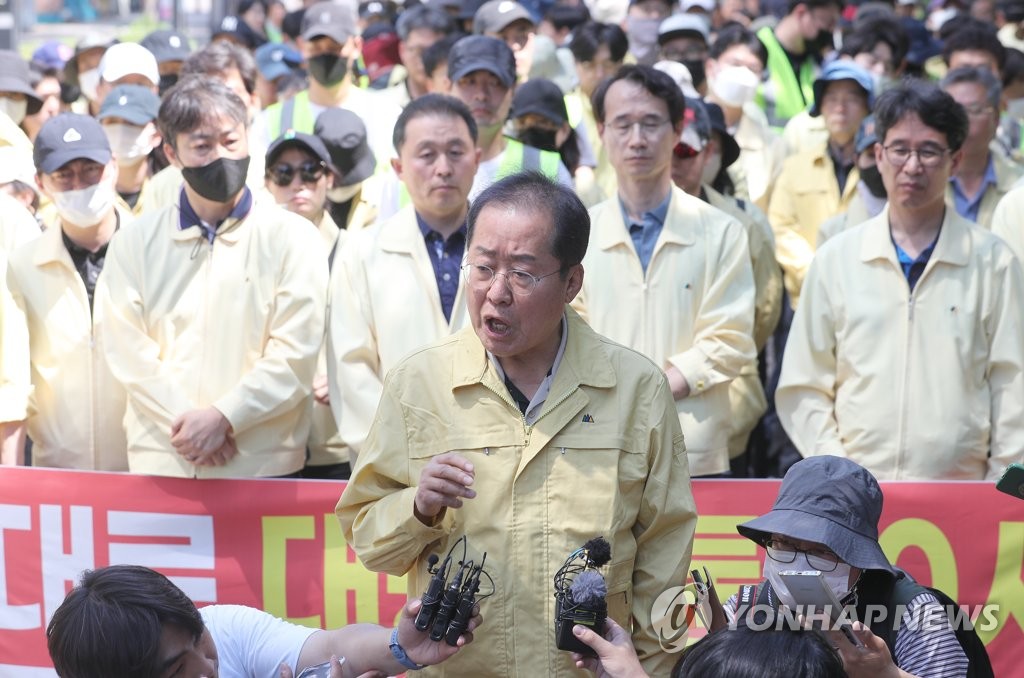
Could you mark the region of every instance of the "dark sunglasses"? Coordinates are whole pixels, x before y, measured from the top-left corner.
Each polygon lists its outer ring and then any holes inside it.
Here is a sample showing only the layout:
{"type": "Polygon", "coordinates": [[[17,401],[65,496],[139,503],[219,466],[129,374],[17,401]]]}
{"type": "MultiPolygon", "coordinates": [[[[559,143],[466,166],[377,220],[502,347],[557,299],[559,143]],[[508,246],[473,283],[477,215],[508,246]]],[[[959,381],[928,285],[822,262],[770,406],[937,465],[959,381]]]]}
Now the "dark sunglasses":
{"type": "Polygon", "coordinates": [[[267,170],[269,176],[276,185],[283,187],[291,184],[297,172],[303,183],[314,183],[320,180],[324,175],[326,168],[323,162],[307,162],[297,167],[282,163],[274,166],[267,170]]]}
{"type": "Polygon", "coordinates": [[[686,144],[678,142],[673,149],[674,156],[679,159],[691,159],[699,155],[700,151],[686,144]]]}

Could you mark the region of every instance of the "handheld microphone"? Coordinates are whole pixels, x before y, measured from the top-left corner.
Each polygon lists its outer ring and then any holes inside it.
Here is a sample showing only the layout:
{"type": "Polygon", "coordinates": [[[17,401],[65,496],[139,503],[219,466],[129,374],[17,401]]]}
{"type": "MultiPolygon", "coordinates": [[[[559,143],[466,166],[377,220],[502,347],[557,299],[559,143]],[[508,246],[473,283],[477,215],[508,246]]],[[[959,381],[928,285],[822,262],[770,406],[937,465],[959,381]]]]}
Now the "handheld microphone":
{"type": "Polygon", "coordinates": [[[596,537],[572,553],[554,577],[556,606],[555,626],[556,646],[562,650],[576,652],[586,656],[597,656],[594,651],[575,637],[572,632],[573,626],[579,624],[590,627],[597,633],[603,635],[607,618],[607,584],[603,576],[597,569],[609,562],[611,555],[610,545],[601,537],[596,537]]]}

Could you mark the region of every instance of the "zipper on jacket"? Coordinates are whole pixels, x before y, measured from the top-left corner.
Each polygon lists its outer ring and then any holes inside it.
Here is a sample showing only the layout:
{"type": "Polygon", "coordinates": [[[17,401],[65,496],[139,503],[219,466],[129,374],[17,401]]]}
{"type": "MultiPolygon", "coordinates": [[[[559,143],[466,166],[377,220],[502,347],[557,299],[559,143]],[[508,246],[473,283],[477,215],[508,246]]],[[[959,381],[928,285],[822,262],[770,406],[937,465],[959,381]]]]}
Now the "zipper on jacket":
{"type": "Polygon", "coordinates": [[[908,418],[908,406],[907,387],[909,380],[912,338],[913,334],[915,297],[911,290],[908,298],[907,317],[907,329],[904,354],[904,363],[903,378],[900,387],[901,409],[899,424],[899,435],[895,473],[899,476],[902,469],[906,442],[906,429],[908,418]]]}
{"type": "Polygon", "coordinates": [[[504,402],[520,415],[520,419],[523,425],[524,431],[524,447],[529,446],[530,434],[533,427],[526,422],[525,416],[506,393],[502,393],[488,385],[484,385],[504,402]]]}
{"type": "MultiPolygon", "coordinates": [[[[210,281],[213,262],[214,243],[215,239],[209,242],[208,254],[203,264],[205,269],[204,280],[204,288],[202,296],[203,302],[203,308],[202,317],[203,319],[202,336],[206,336],[207,329],[209,328],[209,306],[207,292],[210,288],[210,281]]],[[[205,366],[205,358],[207,342],[201,340],[200,359],[201,357],[199,374],[202,374],[205,366]]],[[[199,478],[199,467],[193,467],[193,477],[199,478]]],[[[201,385],[197,385],[197,402],[200,402],[201,389],[201,385]]],[[[201,239],[197,245],[196,250],[200,248],[201,239]]]]}

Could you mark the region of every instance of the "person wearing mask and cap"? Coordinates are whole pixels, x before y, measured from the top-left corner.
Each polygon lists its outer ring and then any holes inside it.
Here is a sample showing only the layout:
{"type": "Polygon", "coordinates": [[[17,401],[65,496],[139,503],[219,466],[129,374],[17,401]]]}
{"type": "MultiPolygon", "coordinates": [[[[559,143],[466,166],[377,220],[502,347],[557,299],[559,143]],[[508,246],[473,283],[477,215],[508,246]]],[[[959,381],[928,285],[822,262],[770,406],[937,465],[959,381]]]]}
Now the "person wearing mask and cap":
{"type": "Polygon", "coordinates": [[[550,38],[537,34],[537,22],[530,10],[514,0],[489,0],[478,9],[474,18],[473,34],[494,37],[506,43],[515,55],[517,78],[521,83],[532,77],[545,77],[549,79],[561,81],[567,77],[566,69],[557,57],[555,43],[550,38]]]}
{"type": "Polygon", "coordinates": [[[185,35],[177,31],[168,29],[162,29],[151,32],[140,41],[141,45],[152,53],[157,61],[159,74],[158,92],[161,96],[172,86],[177,82],[184,62],[190,55],[192,50],[189,40],[185,35]]]}
{"type": "MultiPolygon", "coordinates": [[[[334,185],[335,174],[327,148],[318,137],[300,132],[288,131],[272,144],[266,155],[266,187],[278,205],[309,220],[316,227],[323,239],[323,254],[330,264],[338,248],[343,244],[348,231],[340,230],[326,209],[328,190],[334,185]]],[[[321,344],[316,372],[311,385],[313,396],[308,402],[311,423],[307,447],[308,455],[301,477],[340,480],[348,479],[350,472],[350,454],[340,437],[331,411],[327,383],[326,346],[321,344]]]]}
{"type": "Polygon", "coordinates": [[[302,71],[302,55],[292,47],[281,43],[267,43],[253,51],[257,67],[257,89],[260,105],[265,108],[289,97],[288,88],[297,81],[304,82],[293,94],[304,89],[305,83],[304,71],[302,71]]]}
{"type": "Polygon", "coordinates": [[[771,196],[768,215],[776,237],[777,258],[784,271],[786,289],[793,308],[797,307],[802,283],[814,254],[819,226],[827,219],[849,208],[858,192],[859,174],[855,144],[856,134],[874,102],[873,81],[868,73],[848,59],[830,62],[814,84],[814,104],[811,110],[813,116],[823,116],[829,139],[817,149],[787,158],[771,196]]]}
{"type": "MultiPolygon", "coordinates": [[[[683,131],[673,151],[672,164],[672,180],[676,186],[736,219],[743,227],[746,233],[755,290],[753,336],[755,347],[758,353],[763,349],[780,318],[782,306],[782,274],[776,262],[771,228],[763,212],[749,203],[724,194],[712,187],[711,180],[720,172],[705,172],[713,156],[718,156],[720,171],[725,170],[738,157],[738,149],[726,130],[720,109],[713,104],[687,98],[686,121],[683,131]]],[[[729,403],[732,414],[730,422],[729,457],[733,461],[742,455],[747,446],[747,439],[768,406],[758,374],[757,357],[741,368],[740,375],[729,384],[729,403]]]]}
{"type": "Polygon", "coordinates": [[[651,65],[658,60],[658,36],[661,23],[671,15],[674,4],[668,0],[630,0],[625,18],[622,27],[628,37],[629,45],[629,52],[637,64],[651,65]]]}
{"type": "Polygon", "coordinates": [[[67,84],[76,88],[80,95],[73,95],[77,100],[71,103],[74,112],[92,115],[96,114],[102,101],[97,92],[100,78],[99,65],[103,55],[109,47],[117,43],[116,39],[91,33],[77,42],[72,58],[64,66],[64,79],[67,84]]]}
{"type": "MultiPolygon", "coordinates": [[[[113,378],[104,348],[109,336],[95,308],[94,297],[104,278],[109,244],[130,216],[117,209],[115,187],[118,169],[101,125],[89,116],[67,113],[54,117],[42,127],[33,150],[39,188],[51,199],[56,210],[56,222],[42,234],[9,255],[6,284],[15,303],[16,313],[2,322],[15,328],[16,336],[8,345],[10,334],[6,332],[4,350],[30,356],[15,374],[4,374],[4,379],[17,385],[17,419],[5,424],[5,430],[16,437],[25,429],[33,442],[32,465],[86,470],[127,471],[125,431],[122,426],[126,399],[124,389],[113,378]]],[[[19,446],[16,463],[25,463],[19,446]]]]}
{"type": "Polygon", "coordinates": [[[359,88],[353,80],[352,75],[362,49],[362,39],[357,32],[357,6],[353,0],[319,2],[309,7],[304,14],[300,46],[310,77],[309,87],[288,100],[271,105],[261,113],[254,129],[254,136],[264,147],[288,129],[312,134],[317,116],[327,108],[336,107],[348,109],[360,116],[367,125],[369,142],[377,158],[388,158],[391,134],[399,108],[386,98],[359,88]]]}
{"type": "Polygon", "coordinates": [[[18,53],[10,50],[0,50],[0,116],[14,125],[5,124],[0,133],[0,143],[31,148],[32,144],[25,133],[19,127],[27,115],[36,113],[42,108],[43,102],[32,86],[29,65],[18,53]]]}
{"type": "Polygon", "coordinates": [[[368,145],[366,128],[360,117],[345,109],[332,108],[324,111],[318,118],[313,134],[323,142],[329,154],[334,173],[333,186],[327,189],[327,209],[338,228],[353,231],[365,228],[377,220],[377,207],[369,197],[379,195],[378,178],[375,174],[377,163],[373,152],[368,145]]]}
{"type": "Polygon", "coordinates": [[[659,56],[660,60],[675,61],[686,66],[690,74],[693,87],[702,96],[708,92],[705,75],[705,62],[708,57],[708,26],[698,15],[685,13],[672,15],[660,23],[658,36],[659,56]]]}
{"type": "Polygon", "coordinates": [[[805,110],[814,97],[814,82],[819,72],[824,51],[833,48],[833,32],[839,20],[843,2],[839,0],[789,0],[787,13],[774,28],[765,25],[756,34],[768,51],[767,77],[762,83],[755,100],[764,111],[771,126],[780,133],[790,118],[805,110]]]}
{"type": "Polygon", "coordinates": [[[105,272],[109,279],[97,292],[98,315],[110,333],[105,350],[114,374],[129,394],[124,424],[129,440],[128,461],[131,472],[178,477],[243,477],[295,475],[303,468],[311,421],[308,400],[323,337],[328,270],[321,237],[307,220],[283,209],[246,187],[249,160],[247,103],[219,79],[189,75],[170,90],[161,105],[158,123],[167,156],[185,178],[176,204],[142,216],[112,243],[105,272]]]}
{"type": "Polygon", "coordinates": [[[124,42],[113,45],[103,53],[98,69],[100,76],[97,88],[97,103],[101,104],[112,89],[118,85],[129,84],[150,88],[153,93],[157,93],[160,79],[159,68],[155,57],[149,50],[137,43],[124,42]]]}
{"type": "Polygon", "coordinates": [[[735,196],[753,203],[763,210],[767,210],[770,195],[785,158],[785,146],[770,126],[764,112],[754,101],[768,58],[764,45],[752,32],[740,26],[722,27],[710,46],[705,67],[708,85],[708,100],[721,108],[728,131],[734,138],[740,149],[739,161],[729,167],[729,176],[734,188],[735,196]]]}
{"type": "Polygon", "coordinates": [[[849,209],[823,222],[818,231],[816,249],[821,247],[827,240],[842,232],[860,224],[880,214],[887,204],[887,193],[875,157],[875,146],[877,142],[874,117],[869,115],[862,123],[855,140],[855,147],[859,172],[859,182],[857,196],[851,203],[849,209]]]}
{"type": "Polygon", "coordinates": [[[140,197],[145,186],[152,175],[152,167],[149,161],[151,153],[162,143],[156,124],[160,100],[150,89],[136,85],[121,85],[113,89],[104,101],[97,118],[108,138],[118,170],[116,189],[124,208],[135,216],[141,214],[145,206],[140,197]]]}

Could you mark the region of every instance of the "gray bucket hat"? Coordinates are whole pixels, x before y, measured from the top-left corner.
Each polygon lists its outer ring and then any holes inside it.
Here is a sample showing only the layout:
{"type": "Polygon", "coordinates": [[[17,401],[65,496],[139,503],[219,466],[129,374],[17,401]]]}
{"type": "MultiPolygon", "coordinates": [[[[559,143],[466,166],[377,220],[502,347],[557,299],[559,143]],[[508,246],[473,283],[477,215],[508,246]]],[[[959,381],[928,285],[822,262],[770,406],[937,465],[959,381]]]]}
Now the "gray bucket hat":
{"type": "Polygon", "coordinates": [[[882,510],[883,496],[877,481],[869,471],[849,459],[828,455],[805,458],[793,465],[785,475],[773,508],[766,514],[737,526],[738,533],[763,546],[772,533],[824,544],[850,565],[863,569],[894,571],[878,542],[878,523],[882,510]]]}

